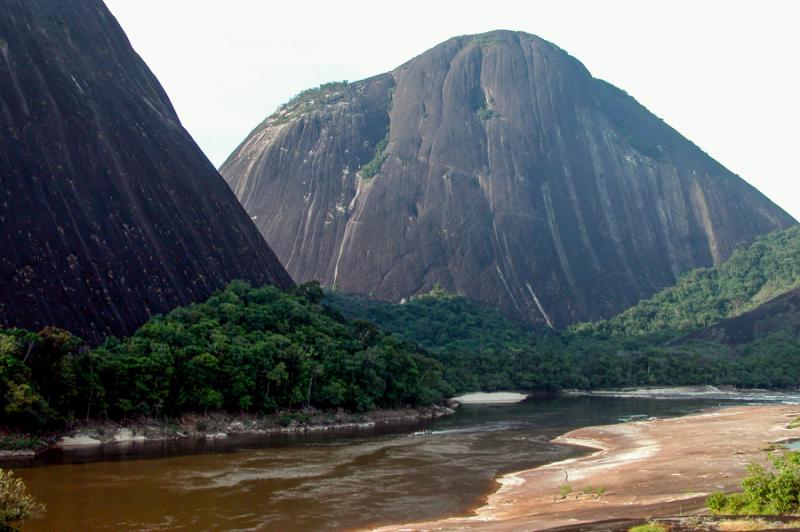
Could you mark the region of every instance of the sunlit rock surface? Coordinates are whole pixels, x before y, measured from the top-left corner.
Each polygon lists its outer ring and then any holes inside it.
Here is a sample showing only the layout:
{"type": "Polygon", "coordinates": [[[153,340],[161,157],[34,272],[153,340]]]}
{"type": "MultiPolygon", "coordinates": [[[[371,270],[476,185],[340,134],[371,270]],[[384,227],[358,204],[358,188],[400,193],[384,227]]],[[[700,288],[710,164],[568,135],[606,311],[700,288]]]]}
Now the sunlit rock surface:
{"type": "Polygon", "coordinates": [[[386,74],[346,85],[333,85],[297,98],[256,127],[220,170],[290,273],[299,281],[317,279],[347,291],[394,301],[430,290],[436,283],[536,324],[560,327],[578,321],[608,317],[671,283],[684,271],[724,261],[736,244],[795,222],[789,215],[617,88],[593,77],[580,62],[549,42],[525,33],[503,31],[453,38],[386,74]]]}

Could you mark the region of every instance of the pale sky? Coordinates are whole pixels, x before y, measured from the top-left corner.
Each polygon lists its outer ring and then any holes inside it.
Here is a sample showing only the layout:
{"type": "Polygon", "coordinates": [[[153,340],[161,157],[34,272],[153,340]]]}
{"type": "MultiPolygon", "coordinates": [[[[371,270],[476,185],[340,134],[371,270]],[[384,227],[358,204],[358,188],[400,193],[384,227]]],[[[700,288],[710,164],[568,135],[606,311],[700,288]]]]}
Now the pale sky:
{"type": "Polygon", "coordinates": [[[723,164],[752,184],[800,220],[800,177],[796,160],[800,155],[800,0],[557,0],[411,0],[389,3],[360,0],[307,1],[227,0],[105,0],[134,46],[165,87],[183,123],[217,167],[251,130],[282,103],[301,90],[334,80],[357,80],[390,70],[452,36],[501,29],[521,30],[541,36],[578,58],[594,75],[620,87],[723,164]]]}

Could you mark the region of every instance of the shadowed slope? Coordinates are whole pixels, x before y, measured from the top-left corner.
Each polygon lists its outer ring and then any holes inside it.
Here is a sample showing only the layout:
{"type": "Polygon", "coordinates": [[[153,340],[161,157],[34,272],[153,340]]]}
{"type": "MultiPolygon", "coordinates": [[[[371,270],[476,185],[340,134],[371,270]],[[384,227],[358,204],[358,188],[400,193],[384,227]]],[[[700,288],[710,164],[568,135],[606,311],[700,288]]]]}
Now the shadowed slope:
{"type": "Polygon", "coordinates": [[[163,89],[130,45],[114,18],[100,0],[7,0],[0,12],[0,250],[0,326],[35,328],[51,325],[67,328],[95,342],[110,334],[130,334],[153,314],[203,298],[237,277],[258,285],[269,283],[285,288],[293,283],[213,166],[182,127],[163,89]]]}

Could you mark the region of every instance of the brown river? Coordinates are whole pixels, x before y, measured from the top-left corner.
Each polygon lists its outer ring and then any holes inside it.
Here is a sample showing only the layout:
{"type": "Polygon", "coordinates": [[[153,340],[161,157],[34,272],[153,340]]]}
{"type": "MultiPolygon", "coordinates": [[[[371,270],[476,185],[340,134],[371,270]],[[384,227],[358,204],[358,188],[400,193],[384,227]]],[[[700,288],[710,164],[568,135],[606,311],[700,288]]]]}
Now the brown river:
{"type": "Polygon", "coordinates": [[[467,513],[495,488],[497,475],[571,457],[585,451],[549,443],[552,437],[577,427],[610,423],[629,415],[676,416],[721,403],[715,399],[671,400],[587,397],[552,397],[534,399],[517,405],[495,406],[465,405],[452,416],[426,423],[350,433],[230,438],[213,442],[196,441],[114,445],[89,450],[50,452],[33,462],[8,465],[25,481],[30,491],[49,508],[45,519],[27,524],[22,530],[340,530],[467,513]]]}

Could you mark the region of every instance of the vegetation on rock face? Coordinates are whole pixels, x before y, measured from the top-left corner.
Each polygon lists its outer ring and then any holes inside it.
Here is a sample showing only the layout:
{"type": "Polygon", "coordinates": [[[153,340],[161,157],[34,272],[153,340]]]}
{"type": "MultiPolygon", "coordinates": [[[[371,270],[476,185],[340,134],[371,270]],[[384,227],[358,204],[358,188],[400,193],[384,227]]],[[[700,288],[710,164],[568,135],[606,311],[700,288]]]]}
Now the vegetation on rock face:
{"type": "Polygon", "coordinates": [[[0,469],[0,529],[4,530],[9,529],[13,530],[11,526],[22,521],[39,518],[43,516],[45,512],[45,506],[37,501],[28,493],[22,480],[18,478],[14,478],[13,472],[0,469]]]}
{"type": "Polygon", "coordinates": [[[708,497],[706,505],[715,514],[747,514],[751,515],[764,514],[800,514],[800,452],[787,452],[782,455],[770,455],[771,467],[767,468],[755,463],[750,464],[747,468],[748,475],[742,482],[743,491],[727,495],[721,492],[717,492],[708,497]]]}
{"type": "Polygon", "coordinates": [[[284,123],[299,115],[312,110],[320,106],[334,103],[339,101],[344,98],[345,92],[349,85],[347,80],[331,82],[324,83],[316,87],[304,90],[294,96],[285,104],[281,105],[279,109],[270,117],[273,123],[284,123]]]}
{"type": "Polygon", "coordinates": [[[491,32],[486,33],[474,36],[473,41],[478,47],[484,48],[489,46],[498,44],[501,42],[497,35],[496,35],[491,32]]]}
{"type": "Polygon", "coordinates": [[[88,350],[79,339],[59,329],[46,329],[37,334],[19,330],[0,331],[0,404],[3,425],[33,431],[56,428],[78,418],[99,417],[170,416],[216,409],[262,413],[293,407],[341,408],[356,411],[435,403],[451,391],[442,379],[442,367],[418,348],[363,321],[348,321],[336,312],[320,305],[323,295],[317,284],[307,284],[287,292],[272,287],[254,288],[236,281],[203,303],[177,309],[165,316],[156,316],[126,340],[111,339],[95,350],[88,350]]]}
{"type": "Polygon", "coordinates": [[[360,173],[362,178],[369,179],[373,177],[378,173],[385,162],[388,156],[385,152],[388,145],[389,136],[388,131],[386,135],[376,146],[373,159],[361,167],[360,173]]]}
{"type": "Polygon", "coordinates": [[[348,87],[349,83],[346,79],[342,81],[338,81],[323,83],[317,87],[304,90],[292,97],[284,107],[288,108],[303,103],[313,102],[328,103],[339,95],[348,87]]]}
{"type": "Polygon", "coordinates": [[[482,123],[487,121],[495,117],[496,113],[486,104],[482,105],[476,113],[479,119],[482,123]]]}
{"type": "Polygon", "coordinates": [[[750,246],[738,248],[727,261],[715,268],[693,270],[682,277],[675,286],[666,289],[609,320],[588,324],[579,324],[572,328],[577,331],[589,331],[619,336],[648,334],[666,330],[689,330],[708,326],[752,309],[778,295],[800,285],[800,225],[757,238],[750,246]]]}

